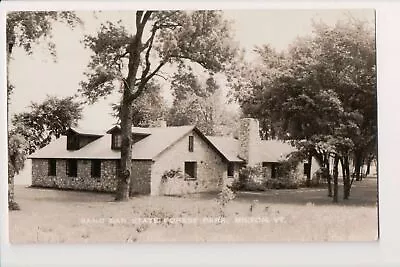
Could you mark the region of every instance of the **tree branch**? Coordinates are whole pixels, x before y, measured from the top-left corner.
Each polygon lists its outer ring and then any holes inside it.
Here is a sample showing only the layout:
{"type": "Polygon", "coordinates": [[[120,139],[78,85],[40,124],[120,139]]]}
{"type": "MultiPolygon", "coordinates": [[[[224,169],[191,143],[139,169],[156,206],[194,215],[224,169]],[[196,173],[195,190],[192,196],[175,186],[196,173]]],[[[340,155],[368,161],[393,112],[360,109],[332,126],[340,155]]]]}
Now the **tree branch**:
{"type": "Polygon", "coordinates": [[[157,76],[165,80],[166,80],[168,79],[164,76],[160,74],[157,73],[153,76],[157,76]]]}
{"type": "Polygon", "coordinates": [[[188,56],[173,54],[168,56],[170,57],[168,58],[172,58],[185,59],[189,60],[198,64],[204,68],[207,69],[207,65],[206,62],[200,60],[196,60],[188,56]]]}
{"type": "Polygon", "coordinates": [[[146,77],[144,77],[144,80],[140,80],[142,81],[138,84],[138,88],[132,95],[131,93],[130,100],[132,101],[138,97],[143,91],[147,82],[154,76],[155,76],[160,69],[166,64],[166,61],[162,61],[152,73],[151,73],[146,77]]]}
{"type": "Polygon", "coordinates": [[[141,25],[142,27],[141,23],[142,15],[143,15],[143,11],[137,11],[136,14],[136,26],[137,30],[141,25]]]}
{"type": "Polygon", "coordinates": [[[153,12],[154,11],[146,11],[144,17],[143,15],[143,19],[141,23],[143,24],[143,25],[147,23],[148,20],[153,12]]]}

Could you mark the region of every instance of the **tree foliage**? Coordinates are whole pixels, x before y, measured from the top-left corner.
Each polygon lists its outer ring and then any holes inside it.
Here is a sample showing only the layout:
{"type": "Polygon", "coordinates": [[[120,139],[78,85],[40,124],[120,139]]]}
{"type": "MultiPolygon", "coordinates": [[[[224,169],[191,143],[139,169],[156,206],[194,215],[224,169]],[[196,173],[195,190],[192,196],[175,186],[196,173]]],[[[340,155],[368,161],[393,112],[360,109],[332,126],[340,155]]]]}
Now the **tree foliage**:
{"type": "Polygon", "coordinates": [[[192,72],[182,71],[182,70],[174,75],[171,85],[172,93],[174,100],[168,115],[168,124],[173,126],[190,125],[195,125],[204,133],[208,135],[226,135],[234,133],[234,122],[238,119],[238,115],[232,110],[227,109],[225,104],[222,90],[215,80],[213,76],[209,76],[204,82],[192,72]]]}
{"type": "MultiPolygon", "coordinates": [[[[150,127],[154,125],[157,121],[161,120],[165,120],[167,115],[168,109],[166,102],[164,98],[161,94],[161,89],[160,85],[152,81],[147,84],[142,96],[141,94],[132,104],[132,121],[133,126],[142,127],[150,127]]],[[[120,103],[112,104],[113,111],[114,111],[113,115],[117,118],[119,124],[119,115],[121,107],[120,103]]]]}
{"type": "Polygon", "coordinates": [[[11,54],[13,47],[22,47],[30,56],[33,52],[32,47],[33,44],[38,44],[40,40],[47,39],[48,48],[51,54],[55,56],[56,51],[55,49],[55,45],[51,40],[52,35],[51,32],[52,26],[55,21],[63,22],[72,27],[82,23],[81,21],[74,12],[64,11],[15,11],[7,13],[7,18],[6,35],[8,47],[7,48],[11,54]]]}
{"type": "Polygon", "coordinates": [[[12,119],[12,127],[10,130],[11,133],[20,135],[27,141],[28,145],[27,149],[28,153],[32,153],[36,150],[50,143],[51,140],[55,138],[59,138],[69,127],[76,126],[78,121],[82,116],[82,108],[80,103],[76,102],[73,97],[58,98],[53,96],[49,96],[41,103],[32,103],[29,107],[29,111],[24,112],[14,115],[12,119]]]}

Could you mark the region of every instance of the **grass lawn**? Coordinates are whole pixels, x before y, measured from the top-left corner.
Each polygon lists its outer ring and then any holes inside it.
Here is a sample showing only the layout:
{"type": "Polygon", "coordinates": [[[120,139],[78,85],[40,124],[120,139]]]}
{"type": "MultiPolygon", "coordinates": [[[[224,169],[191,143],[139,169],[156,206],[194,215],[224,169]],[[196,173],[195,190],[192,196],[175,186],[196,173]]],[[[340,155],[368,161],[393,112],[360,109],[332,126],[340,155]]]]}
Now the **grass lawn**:
{"type": "Polygon", "coordinates": [[[161,197],[142,196],[134,198],[127,202],[120,203],[114,202],[111,194],[43,189],[16,186],[15,196],[22,210],[9,212],[10,243],[79,243],[184,241],[223,242],[302,241],[369,241],[376,240],[378,235],[376,178],[368,178],[353,185],[351,199],[334,204],[326,195],[326,189],[271,190],[264,192],[240,192],[224,209],[224,218],[219,217],[221,209],[216,200],[217,195],[207,194],[198,194],[185,197],[161,197]]]}

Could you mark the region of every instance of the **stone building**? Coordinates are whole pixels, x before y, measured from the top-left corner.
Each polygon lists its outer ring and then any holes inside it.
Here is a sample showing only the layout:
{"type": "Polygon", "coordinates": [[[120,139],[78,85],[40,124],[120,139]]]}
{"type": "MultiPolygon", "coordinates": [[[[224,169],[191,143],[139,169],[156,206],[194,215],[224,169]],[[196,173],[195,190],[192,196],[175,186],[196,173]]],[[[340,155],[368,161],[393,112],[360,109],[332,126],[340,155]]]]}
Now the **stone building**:
{"type": "MultiPolygon", "coordinates": [[[[294,150],[289,144],[274,140],[260,140],[258,120],[250,118],[241,119],[238,139],[227,137],[206,136],[194,126],[167,127],[164,122],[160,122],[158,127],[147,128],[133,127],[132,170],[131,189],[133,193],[157,195],[165,193],[165,178],[167,173],[173,171],[180,171],[184,176],[175,187],[175,194],[211,191],[219,191],[224,184],[229,183],[238,178],[238,172],[241,167],[248,165],[253,166],[259,164],[269,169],[270,176],[274,178],[276,165],[290,153],[294,150]]],[[[105,133],[100,133],[71,128],[61,137],[31,155],[32,163],[32,186],[66,189],[87,190],[112,192],[116,190],[119,165],[121,142],[121,132],[119,127],[115,126],[105,133]]]]}

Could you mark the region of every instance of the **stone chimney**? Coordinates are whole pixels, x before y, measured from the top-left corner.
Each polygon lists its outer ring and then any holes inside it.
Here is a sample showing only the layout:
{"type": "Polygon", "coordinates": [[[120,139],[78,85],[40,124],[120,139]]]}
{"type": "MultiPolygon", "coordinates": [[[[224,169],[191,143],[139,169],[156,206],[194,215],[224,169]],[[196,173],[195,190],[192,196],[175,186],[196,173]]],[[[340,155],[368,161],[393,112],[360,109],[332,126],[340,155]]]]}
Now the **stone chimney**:
{"type": "Polygon", "coordinates": [[[259,133],[259,121],[253,118],[244,118],[240,120],[239,137],[239,145],[240,143],[239,152],[239,157],[245,160],[249,166],[253,166],[259,163],[257,157],[256,153],[259,148],[261,141],[259,133]]]}
{"type": "Polygon", "coordinates": [[[167,124],[165,120],[158,120],[154,122],[154,127],[166,128],[167,126],[167,124]]]}

